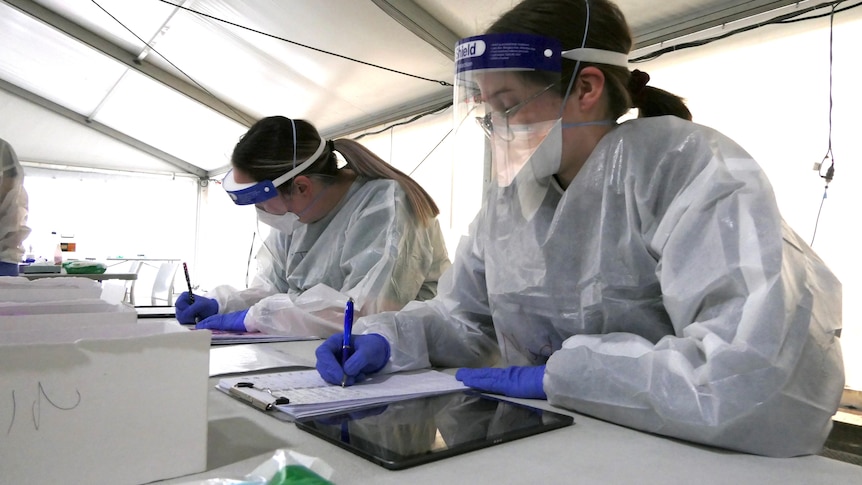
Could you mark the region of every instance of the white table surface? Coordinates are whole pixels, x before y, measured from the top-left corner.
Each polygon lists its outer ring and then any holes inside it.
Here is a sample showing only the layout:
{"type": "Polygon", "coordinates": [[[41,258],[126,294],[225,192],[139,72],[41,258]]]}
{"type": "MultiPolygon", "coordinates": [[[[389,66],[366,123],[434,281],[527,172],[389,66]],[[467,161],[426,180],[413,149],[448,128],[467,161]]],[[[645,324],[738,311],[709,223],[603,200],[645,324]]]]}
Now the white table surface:
{"type": "MultiPolygon", "coordinates": [[[[399,471],[390,471],[324,441],[295,427],[293,423],[281,421],[214,389],[219,377],[209,379],[212,386],[209,392],[208,471],[159,483],[190,483],[211,478],[240,479],[271,457],[274,449],[284,448],[322,459],[335,470],[332,481],[337,484],[369,484],[452,485],[466,483],[522,484],[697,484],[862,484],[862,467],[819,456],[811,456],[783,459],[762,457],[706,447],[637,431],[549,406],[545,401],[515,400],[575,416],[576,425],[399,471]]],[[[314,359],[313,352],[321,341],[304,341],[253,345],[275,346],[301,359],[314,359]]]]}
{"type": "Polygon", "coordinates": [[[137,280],[137,273],[132,273],[116,272],[118,273],[107,272],[99,274],[71,274],[64,272],[59,273],[22,273],[18,275],[27,278],[30,280],[61,277],[80,277],[99,281],[108,280],[137,280]]]}

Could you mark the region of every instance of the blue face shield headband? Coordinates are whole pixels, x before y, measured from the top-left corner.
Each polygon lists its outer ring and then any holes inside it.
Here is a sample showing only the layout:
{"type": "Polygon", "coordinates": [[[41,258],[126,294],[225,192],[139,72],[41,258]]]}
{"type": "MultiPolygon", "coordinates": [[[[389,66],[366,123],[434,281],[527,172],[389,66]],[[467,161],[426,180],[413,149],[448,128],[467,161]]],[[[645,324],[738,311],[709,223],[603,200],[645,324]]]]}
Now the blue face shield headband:
{"type": "Polygon", "coordinates": [[[276,196],[278,192],[276,188],[291,179],[298,175],[316,161],[324,151],[326,144],[325,140],[321,139],[320,145],[314,154],[298,166],[294,164],[294,168],[272,181],[267,180],[251,183],[237,183],[233,174],[233,169],[227,172],[222,182],[222,186],[229,195],[236,205],[245,205],[258,204],[266,201],[276,196]]]}
{"type": "MultiPolygon", "coordinates": [[[[573,73],[578,73],[582,62],[618,66],[628,69],[628,57],[626,53],[583,47],[586,41],[586,31],[581,47],[563,51],[557,40],[537,35],[516,33],[479,35],[463,39],[456,44],[455,109],[456,133],[467,116],[476,116],[486,134],[490,135],[494,118],[507,119],[530,100],[555,86],[559,82],[563,58],[576,61],[573,73]],[[542,72],[542,77],[547,83],[544,88],[533,96],[506,108],[493,111],[484,102],[479,86],[479,79],[484,75],[520,72],[542,72]]],[[[613,124],[613,119],[575,124],[564,123],[564,128],[595,124],[613,124]]],[[[576,78],[572,75],[569,85],[565,86],[560,115],[576,78]]]]}

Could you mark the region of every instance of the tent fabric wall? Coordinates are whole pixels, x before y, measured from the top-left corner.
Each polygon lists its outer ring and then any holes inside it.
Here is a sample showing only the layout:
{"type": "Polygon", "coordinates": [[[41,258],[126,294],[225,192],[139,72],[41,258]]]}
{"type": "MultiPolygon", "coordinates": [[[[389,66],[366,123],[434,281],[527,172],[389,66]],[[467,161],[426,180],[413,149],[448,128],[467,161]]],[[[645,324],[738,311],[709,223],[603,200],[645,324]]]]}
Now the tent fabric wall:
{"type": "MultiPolygon", "coordinates": [[[[185,0],[180,6],[257,29],[253,33],[157,0],[0,0],[0,136],[11,143],[24,163],[34,192],[51,194],[46,200],[31,200],[31,221],[40,231],[59,225],[46,215],[68,211],[70,218],[90,217],[96,225],[121,216],[109,229],[123,237],[103,244],[107,253],[169,251],[191,262],[196,283],[206,286],[227,282],[244,285],[249,250],[255,229],[253,215],[230,204],[217,183],[234,144],[254,119],[276,113],[310,120],[328,137],[355,136],[427,111],[436,111],[450,101],[452,60],[442,44],[417,34],[422,30],[439,39],[467,36],[479,32],[515,0],[414,0],[357,2],[353,0],[247,2],[240,0],[185,0]],[[96,190],[89,174],[43,180],[36,167],[77,170],[84,166],[125,172],[103,183],[111,190],[96,190]],[[143,191],[130,190],[132,172],[162,174],[166,179],[148,179],[143,191]],[[68,202],[86,192],[98,193],[86,208],[68,202]],[[153,249],[142,249],[135,243],[153,238],[153,249]],[[397,19],[397,12],[425,12],[397,19]],[[169,189],[158,184],[175,177],[169,189]],[[141,233],[144,222],[155,226],[141,233]]],[[[823,158],[828,134],[828,36],[824,33],[828,19],[762,28],[703,47],[675,52],[638,66],[650,72],[655,85],[688,97],[696,121],[718,128],[746,146],[766,168],[786,218],[802,236],[812,235],[823,192],[823,182],[809,167],[823,158]]],[[[851,209],[860,206],[857,194],[848,188],[860,158],[853,124],[860,107],[853,83],[859,78],[853,60],[860,41],[850,26],[860,8],[836,16],[833,138],[838,167],[821,215],[814,247],[844,282],[845,347],[849,384],[862,389],[862,364],[852,360],[861,346],[860,309],[852,297],[859,292],[860,263],[848,231],[851,209]]],[[[409,172],[429,153],[413,174],[440,204],[450,252],[478,206],[482,163],[478,155],[445,139],[447,111],[361,140],[401,169],[409,172]]],[[[637,38],[634,58],[674,44],[716,36],[777,15],[823,4],[816,1],[618,0],[637,38]]],[[[84,236],[92,228],[83,221],[75,233],[84,236]]],[[[859,0],[841,3],[844,8],[859,5],[859,0]]]]}
{"type": "MultiPolygon", "coordinates": [[[[229,163],[221,142],[237,139],[254,120],[274,113],[311,120],[328,137],[351,134],[438,107],[451,101],[452,40],[480,32],[496,17],[515,2],[494,0],[377,0],[365,2],[350,0],[251,2],[240,0],[186,0],[180,3],[158,0],[1,0],[0,13],[0,88],[48,108],[55,116],[69,119],[114,137],[137,150],[161,158],[177,170],[205,177],[219,173],[229,163]]],[[[779,7],[813,3],[782,0],[667,0],[659,5],[649,0],[619,0],[640,47],[779,7]]],[[[94,167],[104,160],[104,143],[76,147],[73,137],[59,137],[55,142],[55,161],[62,163],[84,158],[94,167]]],[[[40,146],[33,138],[9,128],[23,117],[14,112],[0,120],[0,130],[24,159],[35,158],[40,146]]],[[[125,167],[130,170],[141,169],[130,159],[125,167]]]]}

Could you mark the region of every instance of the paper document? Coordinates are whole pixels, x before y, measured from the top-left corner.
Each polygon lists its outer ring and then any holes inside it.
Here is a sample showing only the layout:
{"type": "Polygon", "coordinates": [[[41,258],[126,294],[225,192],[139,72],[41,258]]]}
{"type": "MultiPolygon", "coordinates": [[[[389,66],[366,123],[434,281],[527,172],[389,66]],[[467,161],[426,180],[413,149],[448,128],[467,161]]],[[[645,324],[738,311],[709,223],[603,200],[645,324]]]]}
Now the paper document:
{"type": "Polygon", "coordinates": [[[269,334],[258,332],[233,332],[218,330],[211,330],[212,334],[211,345],[230,345],[252,343],[283,342],[313,340],[318,340],[320,337],[310,336],[298,336],[269,334]]]}
{"type": "Polygon", "coordinates": [[[219,389],[262,410],[276,410],[287,414],[294,418],[299,418],[349,410],[374,404],[381,404],[424,395],[438,394],[469,389],[451,375],[432,370],[425,370],[383,375],[377,374],[358,384],[344,388],[325,382],[315,370],[252,375],[221,379],[218,384],[219,389]]]}

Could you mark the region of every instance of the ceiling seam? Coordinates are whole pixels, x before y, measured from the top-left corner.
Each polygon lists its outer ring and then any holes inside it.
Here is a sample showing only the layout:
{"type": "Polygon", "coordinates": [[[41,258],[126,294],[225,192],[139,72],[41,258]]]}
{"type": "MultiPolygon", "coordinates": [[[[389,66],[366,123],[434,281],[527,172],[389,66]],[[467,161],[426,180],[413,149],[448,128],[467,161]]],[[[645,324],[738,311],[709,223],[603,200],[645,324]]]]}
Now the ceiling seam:
{"type": "Polygon", "coordinates": [[[65,118],[87,127],[127,145],[137,149],[157,158],[185,172],[201,177],[205,177],[207,172],[203,169],[163,151],[146,143],[101,123],[89,119],[85,116],[26,90],[4,80],[0,79],[0,89],[47,109],[65,118]]]}
{"type": "Polygon", "coordinates": [[[2,0],[6,3],[25,14],[86,45],[107,57],[181,94],[246,127],[251,126],[249,121],[257,118],[244,112],[213,95],[168,72],[163,70],[152,64],[135,62],[136,57],[119,46],[71,21],[34,2],[25,0],[2,0]]]}

